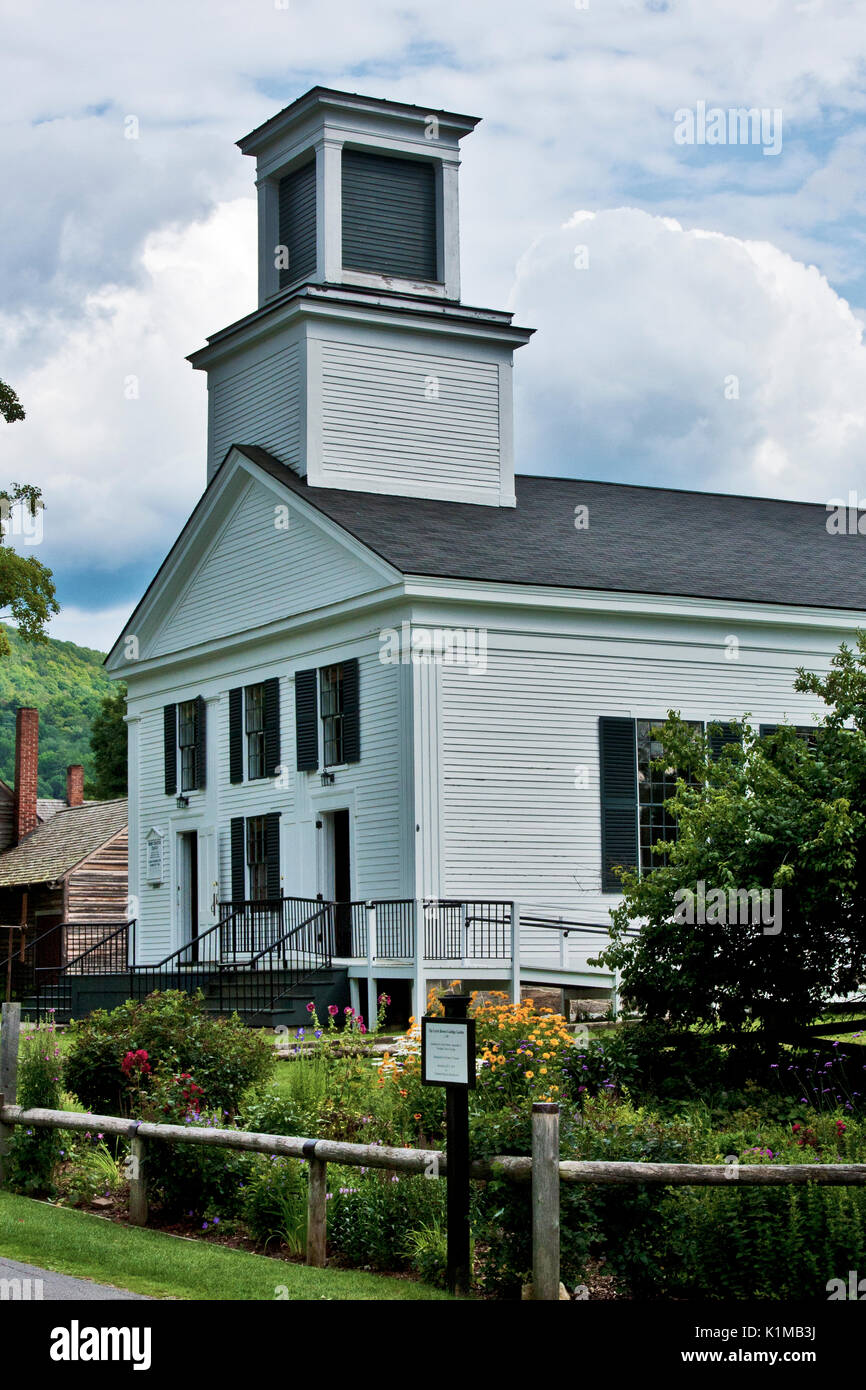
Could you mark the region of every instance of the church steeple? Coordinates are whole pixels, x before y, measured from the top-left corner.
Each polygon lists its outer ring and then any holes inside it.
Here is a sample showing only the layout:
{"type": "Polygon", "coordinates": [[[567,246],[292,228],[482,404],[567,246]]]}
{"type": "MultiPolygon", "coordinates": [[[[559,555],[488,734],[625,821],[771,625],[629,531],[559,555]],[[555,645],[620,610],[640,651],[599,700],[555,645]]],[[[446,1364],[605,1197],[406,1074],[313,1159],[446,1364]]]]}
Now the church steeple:
{"type": "Polygon", "coordinates": [[[212,477],[233,443],[259,445],[314,486],[513,507],[512,351],[526,342],[532,330],[515,327],[509,313],[464,306],[460,300],[458,189],[459,142],[478,122],[472,117],[316,88],[239,142],[242,152],[256,157],[259,207],[259,308],[214,336],[189,360],[209,373],[208,477],[212,477]]]}
{"type": "Polygon", "coordinates": [[[459,300],[458,176],[460,139],[472,131],[479,119],[316,87],[237,143],[244,154],[256,157],[259,208],[259,302],[262,306],[276,294],[306,282],[396,290],[436,298],[459,300]]]}

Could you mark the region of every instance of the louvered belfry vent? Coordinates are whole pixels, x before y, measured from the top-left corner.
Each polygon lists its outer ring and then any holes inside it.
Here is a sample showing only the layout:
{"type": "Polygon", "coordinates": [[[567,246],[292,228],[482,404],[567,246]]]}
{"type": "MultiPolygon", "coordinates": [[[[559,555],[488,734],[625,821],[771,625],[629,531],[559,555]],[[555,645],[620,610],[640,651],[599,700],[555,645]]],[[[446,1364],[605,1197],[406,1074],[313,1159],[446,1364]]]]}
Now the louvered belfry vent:
{"type": "Polygon", "coordinates": [[[316,166],[314,159],[279,179],[279,288],[282,289],[301,280],[315,275],[317,256],[316,166]]]}
{"type": "Polygon", "coordinates": [[[342,257],[345,268],[411,279],[431,281],[437,279],[436,176],[432,162],[355,151],[344,149],[342,157],[342,257]]]}

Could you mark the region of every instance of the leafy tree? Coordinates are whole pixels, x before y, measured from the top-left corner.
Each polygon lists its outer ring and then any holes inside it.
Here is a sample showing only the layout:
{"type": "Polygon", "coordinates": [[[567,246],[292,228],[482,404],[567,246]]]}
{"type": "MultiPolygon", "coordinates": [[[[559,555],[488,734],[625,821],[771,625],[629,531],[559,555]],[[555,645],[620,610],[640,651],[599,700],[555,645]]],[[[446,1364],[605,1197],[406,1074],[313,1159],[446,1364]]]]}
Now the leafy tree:
{"type": "Polygon", "coordinates": [[[9,643],[9,655],[0,660],[0,777],[10,783],[14,775],[14,756],[16,709],[23,704],[38,708],[40,715],[39,744],[39,796],[65,796],[67,764],[83,763],[88,781],[94,774],[90,738],[92,723],[100,710],[103,698],[115,688],[103,669],[103,653],[53,638],[38,643],[26,642],[14,627],[0,629],[9,643]]]}
{"type": "Polygon", "coordinates": [[[681,1024],[718,1023],[740,1028],[756,1023],[775,1033],[806,1023],[834,996],[854,991],[866,977],[866,634],[859,633],[855,652],[843,644],[825,677],[799,670],[794,689],[817,696],[828,708],[809,741],[787,725],[761,739],[747,721],[737,727],[743,741],[726,743],[715,757],[711,738],[684,723],[673,710],[659,734],[666,753],[657,765],[677,768],[676,791],[667,804],[677,819],[677,839],[664,845],[665,859],[647,872],[623,871],[624,902],[612,914],[611,944],[600,959],[621,971],[623,996],[647,1017],[681,1024]],[[731,901],[709,908],[713,889],[780,891],[778,921],[754,923],[755,912],[733,911],[731,901]],[[699,923],[699,884],[706,885],[705,925],[699,923]],[[625,934],[639,922],[638,936],[625,934]]]}
{"type": "Polygon", "coordinates": [[[93,720],[91,728],[91,747],[94,775],[93,785],[88,787],[88,793],[99,799],[109,799],[127,795],[127,726],[125,722],[127,703],[126,685],[119,685],[103,697],[100,710],[93,720]]]}
{"type": "MultiPolygon", "coordinates": [[[[12,507],[19,503],[28,509],[32,518],[44,506],[40,489],[31,484],[13,483],[11,491],[0,490],[0,617],[12,617],[25,640],[35,642],[45,640],[45,626],[52,614],[59,612],[52,572],[33,555],[22,556],[11,550],[4,544],[12,507]]],[[[0,413],[8,424],[24,419],[25,413],[15,391],[0,379],[0,413]]],[[[10,649],[4,630],[0,629],[0,655],[7,656],[10,649]]]]}
{"type": "Polygon", "coordinates": [[[16,392],[0,379],[0,413],[8,424],[25,418],[25,413],[16,392]]]}

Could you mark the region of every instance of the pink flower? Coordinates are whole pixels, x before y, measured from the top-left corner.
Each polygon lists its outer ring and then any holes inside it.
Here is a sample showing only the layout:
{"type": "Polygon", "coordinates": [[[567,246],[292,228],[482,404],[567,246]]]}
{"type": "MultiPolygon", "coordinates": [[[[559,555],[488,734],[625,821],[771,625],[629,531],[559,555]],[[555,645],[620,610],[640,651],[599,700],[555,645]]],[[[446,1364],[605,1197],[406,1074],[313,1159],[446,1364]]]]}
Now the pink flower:
{"type": "Polygon", "coordinates": [[[308,1013],[313,1013],[315,1007],[312,1001],[306,1006],[308,1013]]]}
{"type": "Polygon", "coordinates": [[[362,1020],[360,1024],[359,1030],[361,1034],[365,1034],[367,1030],[365,1025],[362,1020]]]}
{"type": "Polygon", "coordinates": [[[335,1016],[338,1012],[338,1005],[332,1004],[328,1006],[328,1011],[331,1016],[335,1016]]]}
{"type": "Polygon", "coordinates": [[[344,1009],[344,1014],[348,1016],[354,1012],[350,1006],[346,1006],[344,1009]]]}

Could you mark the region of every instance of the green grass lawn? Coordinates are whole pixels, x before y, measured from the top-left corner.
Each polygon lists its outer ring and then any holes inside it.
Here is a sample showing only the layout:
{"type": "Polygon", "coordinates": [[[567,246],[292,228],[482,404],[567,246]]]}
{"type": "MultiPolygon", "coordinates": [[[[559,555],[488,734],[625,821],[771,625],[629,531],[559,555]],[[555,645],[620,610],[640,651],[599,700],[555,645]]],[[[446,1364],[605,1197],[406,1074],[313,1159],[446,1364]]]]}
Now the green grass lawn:
{"type": "Polygon", "coordinates": [[[320,1270],[195,1240],[185,1240],[151,1231],[127,1227],[95,1216],[0,1192],[0,1254],[8,1258],[159,1298],[202,1300],[306,1300],[371,1301],[448,1299],[444,1292],[412,1281],[353,1271],[320,1270]]]}

